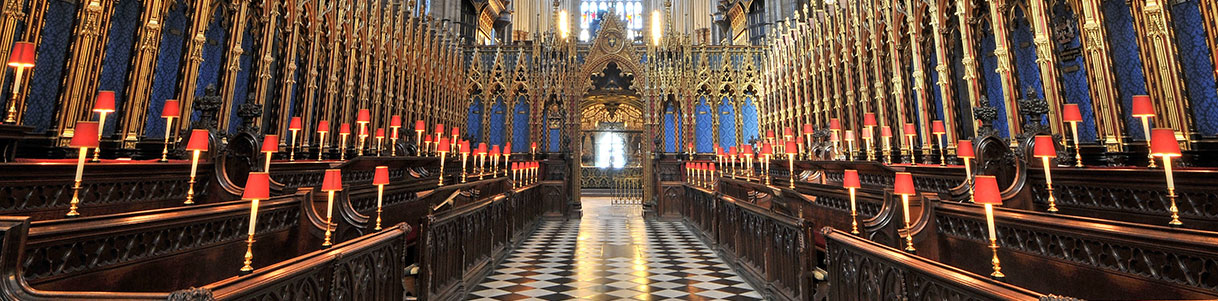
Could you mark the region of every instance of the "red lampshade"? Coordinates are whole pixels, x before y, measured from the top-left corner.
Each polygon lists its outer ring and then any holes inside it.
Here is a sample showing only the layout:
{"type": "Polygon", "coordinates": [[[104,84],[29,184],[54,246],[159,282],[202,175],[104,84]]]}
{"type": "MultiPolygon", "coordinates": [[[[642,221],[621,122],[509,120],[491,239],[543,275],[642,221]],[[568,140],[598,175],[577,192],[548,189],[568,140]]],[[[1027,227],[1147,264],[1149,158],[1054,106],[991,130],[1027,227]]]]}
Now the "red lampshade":
{"type": "Polygon", "coordinates": [[[691,143],[687,143],[687,149],[693,149],[694,147],[694,143],[690,142],[691,143]]]}
{"type": "Polygon", "coordinates": [[[797,142],[794,140],[789,140],[785,142],[785,148],[787,152],[793,154],[797,151],[798,147],[797,142]]]}
{"type": "Polygon", "coordinates": [[[430,135],[426,135],[424,138],[424,142],[427,143],[433,142],[432,141],[432,139],[430,135]]]}
{"type": "Polygon", "coordinates": [[[342,175],[340,169],[327,169],[324,175],[322,187],[322,191],[326,192],[337,191],[342,191],[342,175]]]}
{"type": "Polygon", "coordinates": [[[741,154],[745,156],[751,156],[755,154],[753,148],[751,144],[745,144],[743,147],[742,152],[741,154]]]}
{"type": "Polygon", "coordinates": [[[974,202],[977,204],[983,204],[1002,205],[1002,198],[995,176],[989,175],[977,175],[974,180],[974,202]]]}
{"type": "Polygon", "coordinates": [[[263,152],[279,152],[278,144],[279,146],[278,139],[278,135],[265,135],[261,150],[263,152]]]}
{"type": "Polygon", "coordinates": [[[249,172],[243,193],[242,198],[246,200],[265,200],[270,197],[269,188],[269,174],[266,172],[249,172]]]}
{"type": "Polygon", "coordinates": [[[857,170],[848,169],[844,171],[843,184],[843,188],[861,188],[861,187],[858,175],[857,170]]]}
{"type": "Polygon", "coordinates": [[[115,102],[115,91],[99,91],[95,102],[93,108],[93,112],[103,112],[107,113],[114,112],[116,107],[115,102]]]}
{"type": "Polygon", "coordinates": [[[894,193],[906,195],[910,195],[917,194],[914,187],[911,173],[907,172],[897,172],[895,176],[894,189],[894,193]]]}
{"type": "Polygon", "coordinates": [[[1147,95],[1136,95],[1132,97],[1132,110],[1131,115],[1135,117],[1152,117],[1156,114],[1150,97],[1147,95]]]}
{"type": "Polygon", "coordinates": [[[761,155],[772,155],[773,153],[772,145],[769,143],[763,143],[761,147],[761,155]]]}
{"type": "Polygon", "coordinates": [[[830,121],[830,129],[833,130],[839,130],[841,129],[840,120],[837,118],[831,118],[830,121]]]}
{"type": "Polygon", "coordinates": [[[401,127],[402,125],[402,119],[400,115],[392,115],[390,121],[390,127],[401,127]]]}
{"type": "Polygon", "coordinates": [[[1174,130],[1170,128],[1154,128],[1151,133],[1151,151],[1152,155],[1160,157],[1177,157],[1182,155],[1180,148],[1176,139],[1174,130]]]}
{"type": "Polygon", "coordinates": [[[854,131],[852,130],[846,130],[845,133],[845,140],[848,141],[853,141],[857,140],[855,138],[854,131]]]}
{"type": "Polygon", "coordinates": [[[373,185],[385,185],[389,184],[389,173],[388,166],[376,166],[374,172],[373,185]]]}
{"type": "Polygon", "coordinates": [[[34,66],[35,62],[35,45],[30,42],[16,42],[12,50],[8,64],[10,67],[23,68],[29,68],[34,66]]]}
{"type": "Polygon", "coordinates": [[[425,126],[425,122],[422,120],[416,120],[415,125],[415,130],[418,131],[424,131],[426,130],[425,126]]]}
{"type": "Polygon", "coordinates": [[[944,123],[940,120],[935,120],[933,121],[932,122],[932,134],[945,134],[946,132],[944,123]]]}
{"type": "Polygon", "coordinates": [[[971,140],[959,140],[957,146],[957,158],[975,158],[974,149],[971,140]]]}
{"type": "Polygon", "coordinates": [[[802,127],[802,132],[805,134],[812,134],[814,131],[813,125],[811,124],[803,124],[802,127]]]}
{"type": "Polygon", "coordinates": [[[465,153],[469,153],[470,151],[470,145],[468,141],[461,141],[459,145],[460,149],[460,152],[465,153]]]}
{"type": "Polygon", "coordinates": [[[328,121],[329,120],[322,120],[318,122],[318,130],[316,130],[320,133],[328,133],[330,130],[330,125],[328,121]]]}
{"type": "Polygon", "coordinates": [[[1078,104],[1065,104],[1063,111],[1063,121],[1068,122],[1079,122],[1083,121],[1080,110],[1078,104]]]}
{"type": "Polygon", "coordinates": [[[888,138],[893,137],[893,135],[892,130],[890,126],[884,126],[882,127],[881,128],[881,136],[884,137],[888,138]]]}
{"type": "Polygon", "coordinates": [[[342,123],[340,126],[339,133],[342,134],[349,134],[351,133],[350,128],[350,124],[348,123],[342,123]]]}
{"type": "Polygon", "coordinates": [[[722,148],[718,147],[720,146],[715,146],[714,149],[715,155],[720,156],[721,156],[724,154],[722,148]]]}
{"type": "Polygon", "coordinates": [[[436,125],[434,130],[436,134],[440,134],[441,135],[445,132],[444,129],[444,124],[438,123],[436,125]]]}
{"type": "Polygon", "coordinates": [[[450,139],[446,137],[443,137],[438,140],[437,145],[438,143],[438,150],[436,151],[443,152],[448,152],[450,151],[452,146],[451,147],[450,139]]]}
{"type": "Polygon", "coordinates": [[[385,136],[385,132],[384,128],[377,128],[375,134],[374,138],[384,138],[385,136]]]}
{"type": "Polygon", "coordinates": [[[167,118],[171,117],[176,118],[181,117],[180,108],[180,102],[175,99],[167,99],[164,103],[161,114],[161,118],[167,118]]]}
{"type": "Polygon", "coordinates": [[[209,145],[209,134],[208,130],[202,129],[193,129],[188,142],[185,150],[192,151],[208,151],[209,145]]]}
{"type": "Polygon", "coordinates": [[[766,135],[767,138],[775,138],[775,132],[772,130],[767,130],[766,135]]]}
{"type": "Polygon", "coordinates": [[[459,136],[460,131],[459,128],[454,126],[454,127],[451,128],[451,135],[455,137],[458,136],[459,136]]]}
{"type": "Polygon", "coordinates": [[[728,154],[729,156],[733,156],[737,155],[737,147],[733,146],[730,146],[728,150],[728,154]]]}
{"type": "Polygon", "coordinates": [[[487,144],[485,143],[479,143],[478,147],[477,148],[477,153],[480,154],[486,154],[487,152],[487,144]]]}
{"type": "Polygon", "coordinates": [[[783,130],[783,135],[786,137],[793,136],[793,132],[792,128],[788,127],[784,127],[783,130]]]}
{"type": "Polygon", "coordinates": [[[875,113],[865,113],[864,116],[864,126],[877,126],[878,124],[877,122],[875,113]]]}
{"type": "Polygon", "coordinates": [[[830,133],[830,141],[835,141],[833,142],[840,141],[840,137],[838,135],[836,131],[830,133]]]}
{"type": "Polygon", "coordinates": [[[98,122],[90,121],[81,121],[77,122],[73,132],[73,136],[69,144],[71,147],[80,148],[97,148],[99,144],[98,136],[99,126],[98,122]]]}
{"type": "Polygon", "coordinates": [[[904,126],[904,132],[903,134],[907,136],[916,136],[917,134],[916,126],[912,123],[906,123],[904,126]]]}
{"type": "Polygon", "coordinates": [[[532,149],[533,149],[537,148],[537,143],[535,142],[531,142],[530,147],[532,149]]]}
{"type": "Polygon", "coordinates": [[[805,143],[805,139],[801,136],[797,136],[796,139],[796,143],[802,145],[805,143]]]}
{"type": "Polygon", "coordinates": [[[503,154],[511,154],[511,143],[509,142],[507,142],[503,148],[503,154]]]}
{"type": "Polygon", "coordinates": [[[1056,157],[1056,151],[1053,139],[1051,136],[1045,135],[1036,135],[1034,142],[1034,156],[1040,158],[1052,158],[1056,157]]]}
{"type": "Polygon", "coordinates": [[[369,123],[370,121],[370,113],[368,109],[361,109],[358,111],[357,118],[357,123],[369,123]]]}
{"type": "Polygon", "coordinates": [[[300,130],[303,128],[302,125],[302,119],[299,117],[293,117],[290,119],[289,126],[289,130],[300,130]]]}
{"type": "Polygon", "coordinates": [[[717,170],[717,169],[716,165],[712,164],[709,164],[709,171],[713,172],[717,170]]]}
{"type": "Polygon", "coordinates": [[[490,151],[490,155],[492,156],[496,156],[500,155],[500,149],[499,145],[492,145],[490,151]]]}
{"type": "Polygon", "coordinates": [[[862,133],[862,138],[866,140],[869,140],[873,138],[874,136],[873,132],[870,130],[863,130],[862,133]]]}

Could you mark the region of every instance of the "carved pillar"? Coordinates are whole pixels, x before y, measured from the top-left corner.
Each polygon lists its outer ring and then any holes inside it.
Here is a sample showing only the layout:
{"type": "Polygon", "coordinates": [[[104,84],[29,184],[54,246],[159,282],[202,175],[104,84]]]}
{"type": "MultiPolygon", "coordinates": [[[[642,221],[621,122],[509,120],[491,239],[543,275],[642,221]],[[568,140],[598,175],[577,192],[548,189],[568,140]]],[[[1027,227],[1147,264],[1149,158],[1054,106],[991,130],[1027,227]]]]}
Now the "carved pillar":
{"type": "MultiPolygon", "coordinates": [[[[930,93],[926,90],[927,86],[925,78],[926,74],[924,65],[922,42],[923,39],[920,27],[922,19],[930,18],[934,18],[934,14],[918,15],[921,10],[918,6],[918,2],[913,0],[906,0],[906,7],[915,12],[915,14],[908,18],[909,24],[910,47],[913,64],[912,71],[914,89],[917,97],[915,102],[914,111],[920,124],[929,126],[928,104],[930,100],[930,93]]],[[[899,144],[904,145],[902,153],[910,152],[908,153],[911,157],[917,142],[911,143],[903,137],[908,134],[911,135],[918,133],[904,133],[903,124],[900,128],[901,135],[899,144]]],[[[925,130],[922,136],[923,141],[927,141],[926,136],[925,130]]]]}
{"type": "Polygon", "coordinates": [[[192,123],[188,116],[192,116],[193,105],[198,77],[199,68],[203,60],[202,53],[206,38],[204,34],[212,16],[211,5],[197,0],[194,4],[194,11],[189,15],[194,17],[189,30],[183,38],[187,40],[179,73],[178,98],[180,102],[183,119],[177,126],[180,132],[190,129],[192,123]]]}
{"type": "Polygon", "coordinates": [[[98,84],[98,76],[105,53],[104,46],[110,24],[109,20],[113,7],[114,1],[90,0],[77,11],[77,23],[74,29],[74,40],[70,47],[71,51],[66,65],[68,69],[63,80],[64,85],[61,93],[58,107],[56,128],[60,137],[58,145],[65,147],[72,136],[74,125],[80,120],[92,120],[92,113],[91,109],[94,102],[98,84]]]}
{"type": "MultiPolygon", "coordinates": [[[[909,19],[909,11],[912,9],[907,6],[902,19],[897,18],[896,4],[898,0],[884,0],[885,6],[883,10],[887,20],[889,40],[888,44],[889,50],[889,55],[891,67],[893,100],[895,104],[896,120],[897,124],[893,125],[892,128],[901,128],[907,121],[906,111],[908,98],[904,84],[904,78],[906,62],[902,62],[902,56],[900,52],[900,48],[901,38],[898,23],[913,23],[904,19],[909,19]]],[[[897,146],[902,145],[901,139],[892,139],[892,145],[897,146]]],[[[916,47],[916,41],[911,40],[910,48],[916,47]]]]}
{"type": "MultiPolygon", "coordinates": [[[[997,0],[989,4],[992,30],[994,35],[996,63],[998,67],[993,71],[998,73],[1002,84],[1003,100],[1006,116],[1001,117],[1007,119],[1008,137],[1015,137],[1023,131],[1020,126],[1020,118],[1017,101],[1017,94],[1019,90],[1013,70],[1011,59],[1009,31],[1007,25],[1006,6],[1010,5],[1009,0],[997,0]]],[[[1012,148],[1018,144],[1013,138],[1011,142],[1012,148]]]]}
{"type": "Polygon", "coordinates": [[[1121,109],[1111,60],[1109,56],[1110,51],[1103,26],[1103,17],[1100,0],[1082,0],[1082,17],[1079,21],[1082,29],[1081,36],[1088,77],[1092,98],[1092,106],[1100,142],[1110,151],[1117,152],[1122,150],[1121,138],[1124,130],[1124,117],[1121,113],[1121,109]]]}
{"type": "MultiPolygon", "coordinates": [[[[231,25],[226,47],[227,51],[224,71],[220,80],[220,94],[222,98],[222,103],[217,120],[219,121],[218,128],[221,133],[227,133],[232,113],[235,109],[233,105],[234,101],[237,76],[241,69],[241,56],[244,52],[243,45],[248,8],[248,2],[244,0],[232,0],[229,8],[236,12],[230,17],[231,25]]],[[[255,98],[246,101],[259,101],[255,98]]],[[[246,97],[244,94],[239,97],[246,97]]]]}
{"type": "Polygon", "coordinates": [[[139,30],[137,44],[133,57],[133,62],[128,78],[127,99],[123,105],[121,128],[116,130],[122,137],[124,149],[133,149],[143,133],[148,115],[147,109],[150,102],[149,96],[151,92],[157,56],[162,35],[162,22],[170,6],[162,0],[152,0],[146,1],[141,17],[142,26],[139,30]]]}
{"type": "MultiPolygon", "coordinates": [[[[11,53],[12,47],[17,40],[16,33],[16,26],[24,21],[25,13],[24,0],[7,0],[0,3],[3,7],[0,10],[0,53],[11,53]]],[[[5,83],[11,86],[11,83],[6,83],[8,76],[8,72],[0,72],[0,83],[5,83]]],[[[24,93],[17,96],[24,99],[24,93]]],[[[12,102],[12,99],[7,100],[12,102]]]]}
{"type": "Polygon", "coordinates": [[[1148,90],[1155,101],[1156,113],[1154,127],[1170,127],[1176,131],[1177,138],[1185,148],[1191,147],[1191,136],[1184,133],[1192,130],[1192,120],[1189,116],[1189,110],[1177,57],[1178,51],[1174,43],[1174,35],[1170,22],[1170,15],[1162,0],[1135,1],[1131,7],[1135,7],[1140,1],[1143,5],[1141,17],[1143,18],[1142,27],[1145,32],[1145,41],[1149,47],[1143,48],[1143,60],[1152,62],[1147,70],[1148,90]]]}
{"type": "MultiPolygon", "coordinates": [[[[273,52],[275,36],[279,28],[278,20],[280,15],[278,2],[271,0],[262,0],[261,8],[262,34],[258,55],[254,58],[259,61],[256,63],[258,67],[253,89],[255,97],[246,101],[265,105],[267,100],[272,97],[270,83],[272,76],[271,66],[274,61],[273,52]]],[[[274,124],[265,127],[264,132],[270,134],[278,134],[282,137],[281,141],[293,138],[286,131],[288,120],[285,111],[280,111],[274,124]]],[[[280,103],[290,103],[290,94],[279,96],[280,103]]],[[[261,117],[255,117],[254,124],[262,124],[261,117]]],[[[289,61],[285,61],[285,65],[294,65],[289,61]]]]}
{"type": "MultiPolygon", "coordinates": [[[[944,4],[936,0],[931,2],[930,14],[935,50],[936,59],[937,83],[940,89],[942,116],[939,117],[944,121],[946,129],[946,137],[949,155],[953,153],[955,142],[955,119],[956,102],[954,98],[951,68],[951,59],[947,51],[949,46],[945,37],[947,29],[944,28],[943,23],[947,18],[945,14],[950,13],[940,10],[944,4]]],[[[931,133],[931,123],[922,123],[923,154],[929,154],[932,147],[937,147],[939,143],[937,136],[931,133]]]]}
{"type": "MultiPolygon", "coordinates": [[[[276,128],[279,133],[288,133],[287,127],[293,115],[301,117],[303,130],[298,132],[298,143],[302,146],[315,131],[308,130],[312,121],[307,112],[292,112],[292,106],[294,95],[293,91],[296,87],[297,47],[299,47],[300,31],[305,30],[300,18],[303,12],[303,5],[289,5],[285,21],[287,38],[285,39],[287,44],[283,47],[282,80],[279,93],[280,101],[278,111],[279,120],[276,128]]],[[[273,42],[275,37],[271,36],[264,43],[273,42]]]]}
{"type": "Polygon", "coordinates": [[[1032,20],[1032,25],[1034,32],[1034,42],[1036,46],[1037,62],[1039,66],[1040,76],[1043,87],[1044,98],[1049,105],[1049,114],[1047,119],[1052,133],[1057,134],[1063,134],[1064,125],[1060,117],[1060,110],[1063,103],[1060,95],[1059,74],[1056,55],[1054,51],[1054,43],[1051,37],[1051,25],[1048,20],[1048,3],[1044,0],[1029,0],[1031,6],[1029,10],[1032,20]]]}
{"type": "MultiPolygon", "coordinates": [[[[871,26],[869,32],[869,39],[871,43],[871,57],[873,72],[873,82],[875,106],[872,111],[876,114],[877,120],[877,125],[880,127],[888,125],[887,116],[887,112],[884,106],[887,102],[884,77],[885,75],[884,69],[885,47],[879,43],[884,32],[881,30],[881,23],[887,26],[891,26],[892,22],[880,22],[885,16],[879,14],[879,11],[888,11],[888,0],[875,0],[871,3],[878,6],[868,6],[867,13],[868,24],[871,26]]],[[[874,142],[873,147],[878,145],[879,138],[879,133],[873,132],[874,142]]],[[[894,57],[894,54],[888,54],[889,57],[894,57]]],[[[873,128],[873,130],[878,130],[878,128],[873,128]]]]}
{"type": "MultiPolygon", "coordinates": [[[[989,104],[982,104],[981,101],[983,93],[981,85],[978,79],[977,64],[975,58],[980,57],[974,47],[976,43],[973,39],[974,37],[973,28],[969,21],[973,19],[973,2],[969,0],[957,0],[957,16],[959,27],[961,43],[962,61],[964,72],[962,79],[965,82],[969,99],[960,101],[967,101],[971,107],[975,107],[989,104]]],[[[976,137],[977,131],[980,127],[976,118],[969,118],[973,128],[972,136],[976,137]]],[[[951,120],[945,120],[945,123],[954,124],[951,120]]],[[[948,141],[954,143],[955,139],[951,139],[948,141]]]]}
{"type": "MultiPolygon", "coordinates": [[[[304,79],[305,83],[301,100],[301,111],[302,121],[307,135],[302,135],[301,144],[307,146],[317,132],[318,121],[329,120],[324,113],[314,115],[314,105],[318,104],[317,93],[319,77],[318,67],[323,59],[319,57],[321,50],[321,36],[322,27],[320,23],[321,19],[321,13],[329,10],[318,3],[313,14],[309,14],[307,30],[310,36],[305,61],[307,68],[304,79]]],[[[287,49],[294,54],[297,49],[287,49]]],[[[325,142],[318,140],[318,147],[325,142]]]]}

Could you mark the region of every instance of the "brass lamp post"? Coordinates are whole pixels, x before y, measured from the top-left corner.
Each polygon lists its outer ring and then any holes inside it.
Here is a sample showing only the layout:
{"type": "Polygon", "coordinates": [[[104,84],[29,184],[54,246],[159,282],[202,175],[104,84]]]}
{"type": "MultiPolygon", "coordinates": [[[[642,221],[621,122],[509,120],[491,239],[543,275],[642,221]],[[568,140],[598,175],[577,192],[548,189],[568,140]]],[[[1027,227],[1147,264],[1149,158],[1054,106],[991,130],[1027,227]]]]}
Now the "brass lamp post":
{"type": "Polygon", "coordinates": [[[1045,175],[1045,180],[1047,187],[1049,208],[1046,210],[1049,212],[1057,212],[1058,210],[1055,205],[1055,198],[1053,194],[1053,191],[1051,175],[1051,166],[1050,159],[1055,158],[1056,156],[1056,151],[1052,137],[1047,135],[1038,135],[1035,137],[1034,156],[1042,159],[1042,163],[1045,175]]]}
{"type": "Polygon", "coordinates": [[[916,252],[916,250],[913,244],[911,222],[911,218],[909,208],[909,196],[916,194],[916,191],[914,187],[911,173],[907,172],[897,172],[894,183],[894,193],[902,196],[902,206],[903,210],[907,244],[905,250],[911,253],[916,252]]]}

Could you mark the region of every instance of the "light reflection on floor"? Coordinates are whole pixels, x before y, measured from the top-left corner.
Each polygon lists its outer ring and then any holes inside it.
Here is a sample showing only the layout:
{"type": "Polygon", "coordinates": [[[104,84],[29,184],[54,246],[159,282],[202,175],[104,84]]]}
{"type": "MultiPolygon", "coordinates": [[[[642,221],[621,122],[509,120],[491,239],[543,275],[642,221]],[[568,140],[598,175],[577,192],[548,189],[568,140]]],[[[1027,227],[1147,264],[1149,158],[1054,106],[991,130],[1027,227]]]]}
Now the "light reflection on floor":
{"type": "Polygon", "coordinates": [[[601,300],[635,299],[640,300],[757,300],[761,297],[719,258],[679,222],[644,221],[640,205],[612,205],[609,198],[583,198],[584,217],[578,220],[562,221],[547,221],[478,286],[472,289],[469,298],[476,300],[568,300],[572,299],[601,300]]]}

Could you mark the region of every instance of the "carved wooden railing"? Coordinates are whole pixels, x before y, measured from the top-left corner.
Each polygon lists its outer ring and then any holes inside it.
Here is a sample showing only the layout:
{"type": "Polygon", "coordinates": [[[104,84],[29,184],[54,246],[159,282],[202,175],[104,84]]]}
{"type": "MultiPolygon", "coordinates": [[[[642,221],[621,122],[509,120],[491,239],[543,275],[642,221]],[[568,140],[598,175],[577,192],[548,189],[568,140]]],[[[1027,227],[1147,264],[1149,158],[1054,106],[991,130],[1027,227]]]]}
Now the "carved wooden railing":
{"type": "Polygon", "coordinates": [[[407,256],[408,234],[412,230],[407,224],[395,224],[382,231],[338,244],[329,249],[317,251],[257,270],[251,275],[231,278],[205,286],[201,289],[178,291],[169,296],[169,300],[206,300],[200,296],[209,296],[222,300],[403,300],[407,299],[402,281],[409,263],[407,256]]]}
{"type": "Polygon", "coordinates": [[[686,215],[690,223],[706,237],[713,241],[721,251],[740,266],[745,277],[754,279],[753,283],[764,284],[763,293],[771,298],[787,300],[809,300],[814,293],[812,272],[817,261],[815,251],[812,245],[812,224],[804,219],[788,217],[742,201],[719,195],[695,186],[685,185],[686,215]]]}
{"type": "MultiPolygon", "coordinates": [[[[1164,170],[1123,168],[1056,168],[1052,170],[1054,194],[1057,206],[1063,214],[1132,222],[1154,225],[1167,225],[1170,220],[1169,201],[1164,170]]],[[[1174,171],[1179,214],[1185,228],[1218,230],[1218,187],[1213,184],[1218,175],[1218,170],[1200,170],[1178,169],[1174,171]]],[[[1043,211],[1048,207],[1048,193],[1045,185],[1043,169],[1035,167],[1028,170],[1029,181],[1027,185],[1036,210],[1043,211]]]]}
{"type": "MultiPolygon", "coordinates": [[[[1001,208],[994,211],[998,236],[999,254],[1007,282],[1038,291],[1048,291],[1089,299],[1122,300],[1141,299],[1218,299],[1218,280],[1212,272],[1218,263],[1218,232],[1191,230],[1001,208]]],[[[989,243],[984,212],[980,206],[950,202],[941,202],[930,198],[928,202],[925,226],[914,232],[920,255],[976,273],[987,273],[991,271],[989,243]]]]}
{"type": "Polygon", "coordinates": [[[476,202],[427,216],[423,222],[420,273],[420,290],[424,299],[433,300],[452,300],[462,297],[485,273],[490,271],[497,260],[507,255],[507,251],[535,226],[544,209],[540,202],[538,186],[533,185],[495,196],[490,199],[476,202]]]}
{"type": "Polygon", "coordinates": [[[829,300],[924,300],[928,301],[949,300],[1071,300],[1066,298],[1048,296],[993,280],[964,270],[909,254],[899,250],[869,241],[836,229],[824,228],[822,232],[827,241],[827,255],[829,290],[829,300]]]}
{"type": "MultiPolygon", "coordinates": [[[[219,203],[74,219],[34,222],[24,243],[21,265],[21,277],[33,287],[49,290],[145,291],[153,289],[170,289],[201,285],[235,273],[244,252],[250,205],[249,201],[232,201],[219,203]],[[201,258],[229,259],[228,265],[218,264],[201,258]]],[[[293,195],[276,197],[261,203],[255,254],[260,263],[276,262],[303,253],[320,245],[320,241],[309,235],[310,227],[321,228],[308,222],[304,209],[311,193],[301,192],[293,195]]]]}
{"type": "MultiPolygon", "coordinates": [[[[91,216],[177,206],[184,203],[188,188],[190,163],[104,163],[100,164],[86,164],[80,194],[79,212],[86,216],[91,216]]],[[[34,220],[45,220],[63,218],[68,211],[73,194],[73,185],[76,165],[68,163],[5,163],[0,166],[0,214],[29,216],[34,220]]],[[[213,183],[212,163],[200,163],[195,188],[195,202],[206,202],[210,193],[208,187],[213,183]]]]}

